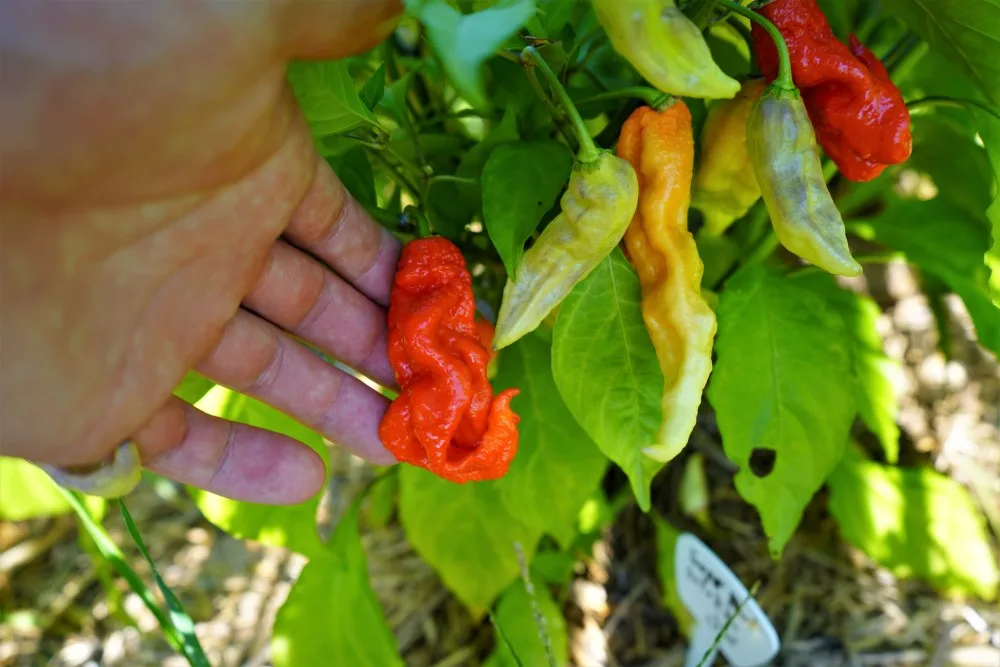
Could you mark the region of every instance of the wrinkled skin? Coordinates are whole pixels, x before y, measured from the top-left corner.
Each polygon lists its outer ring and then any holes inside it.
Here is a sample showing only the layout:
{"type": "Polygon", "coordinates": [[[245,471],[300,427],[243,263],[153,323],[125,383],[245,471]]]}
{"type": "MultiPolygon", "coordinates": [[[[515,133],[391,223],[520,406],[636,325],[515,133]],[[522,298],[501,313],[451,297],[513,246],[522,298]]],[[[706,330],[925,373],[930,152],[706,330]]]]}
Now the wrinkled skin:
{"type": "Polygon", "coordinates": [[[320,458],[307,447],[283,436],[209,417],[170,395],[189,368],[272,405],[372,461],[388,465],[396,460],[380,444],[376,430],[388,401],[362,383],[324,362],[291,337],[304,339],[384,385],[394,382],[385,351],[385,312],[399,245],[360,209],[315,150],[305,123],[284,81],[284,69],[290,58],[333,59],[368,49],[387,35],[402,8],[400,0],[344,0],[306,3],[66,3],[6,2],[0,7],[0,86],[0,230],[3,246],[0,381],[1,453],[59,466],[82,466],[104,460],[123,439],[134,438],[144,465],[157,473],[231,497],[267,503],[296,503],[316,493],[325,475],[320,458]]]}
{"type": "Polygon", "coordinates": [[[431,237],[411,241],[402,252],[394,283],[388,315],[388,355],[401,390],[379,427],[383,442],[399,460],[430,470],[438,476],[457,483],[497,479],[505,475],[518,449],[518,417],[509,406],[518,389],[507,389],[494,396],[488,377],[493,330],[489,322],[475,320],[475,302],[470,275],[460,249],[444,237],[431,237]]]}

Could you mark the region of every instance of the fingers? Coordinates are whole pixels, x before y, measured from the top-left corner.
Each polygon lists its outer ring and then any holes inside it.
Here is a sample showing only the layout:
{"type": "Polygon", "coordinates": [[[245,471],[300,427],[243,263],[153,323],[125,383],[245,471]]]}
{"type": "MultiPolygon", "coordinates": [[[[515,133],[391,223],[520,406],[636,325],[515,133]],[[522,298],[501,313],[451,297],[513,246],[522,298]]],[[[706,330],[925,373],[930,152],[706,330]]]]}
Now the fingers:
{"type": "Polygon", "coordinates": [[[378,436],[378,426],[389,403],[387,399],[349,374],[327,363],[274,326],[251,313],[241,309],[227,324],[217,348],[196,367],[198,371],[218,383],[255,398],[285,413],[363,458],[381,465],[393,464],[397,461],[383,446],[378,436]]]}
{"type": "Polygon", "coordinates": [[[272,248],[256,284],[242,303],[265,319],[327,351],[339,360],[385,386],[394,386],[394,376],[387,357],[386,312],[310,256],[279,240],[272,248]]]}
{"type": "Polygon", "coordinates": [[[319,455],[306,446],[282,435],[213,417],[202,412],[175,397],[171,398],[133,438],[145,468],[167,477],[229,498],[258,503],[282,505],[303,502],[317,493],[325,480],[325,467],[319,455]]]}
{"type": "Polygon", "coordinates": [[[320,258],[362,293],[377,303],[388,307],[390,290],[401,248],[399,241],[373,220],[346,190],[325,160],[320,158],[313,181],[305,197],[292,217],[285,231],[285,237],[295,245],[308,251],[320,258]]]}

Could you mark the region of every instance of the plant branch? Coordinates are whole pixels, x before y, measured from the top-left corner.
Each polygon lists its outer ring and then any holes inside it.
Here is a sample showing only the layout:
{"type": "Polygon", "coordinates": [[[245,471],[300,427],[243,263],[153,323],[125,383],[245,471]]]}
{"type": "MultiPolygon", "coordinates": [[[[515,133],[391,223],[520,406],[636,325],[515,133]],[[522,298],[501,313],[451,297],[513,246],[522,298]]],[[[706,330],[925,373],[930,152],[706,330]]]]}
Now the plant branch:
{"type": "Polygon", "coordinates": [[[695,0],[692,4],[694,8],[689,15],[690,19],[701,31],[707,26],[720,0],[695,0]]]}
{"type": "Polygon", "coordinates": [[[529,72],[536,68],[542,74],[560,102],[570,122],[579,143],[579,148],[577,156],[580,161],[586,163],[595,161],[599,157],[600,152],[589,133],[583,120],[566,91],[552,70],[534,47],[528,46],[521,53],[521,62],[529,72]]]}
{"type": "Polygon", "coordinates": [[[674,101],[674,97],[670,95],[649,87],[635,86],[600,93],[578,101],[577,105],[582,105],[607,100],[636,98],[642,100],[655,110],[660,111],[674,101]]]}

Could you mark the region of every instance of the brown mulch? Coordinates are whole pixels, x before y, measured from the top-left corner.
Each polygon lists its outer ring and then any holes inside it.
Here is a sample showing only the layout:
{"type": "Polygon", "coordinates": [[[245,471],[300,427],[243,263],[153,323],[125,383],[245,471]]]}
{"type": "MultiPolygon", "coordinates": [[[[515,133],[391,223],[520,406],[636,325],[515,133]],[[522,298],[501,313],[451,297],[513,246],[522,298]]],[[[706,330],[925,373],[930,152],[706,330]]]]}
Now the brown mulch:
{"type": "MultiPolygon", "coordinates": [[[[699,533],[748,585],[760,581],[757,598],[783,639],[782,652],[775,664],[791,667],[1000,666],[1000,611],[985,604],[947,601],[923,583],[899,580],[841,541],[821,493],[809,507],[797,533],[778,562],[771,561],[756,513],[736,496],[710,412],[705,411],[690,449],[703,455],[710,488],[709,531],[682,513],[674,497],[685,458],[675,461],[656,482],[656,508],[679,527],[699,533]]],[[[127,588],[93,565],[69,516],[0,524],[0,667],[49,666],[184,665],[157,634],[155,620],[127,588]]],[[[905,463],[927,462],[973,489],[978,500],[1000,515],[1000,372],[995,358],[973,342],[968,318],[957,299],[943,301],[949,313],[950,357],[936,350],[939,338],[931,308],[910,272],[900,264],[867,275],[870,290],[886,311],[880,323],[887,353],[904,364],[897,386],[905,463]]],[[[281,549],[237,541],[207,524],[183,493],[166,483],[155,487],[145,484],[128,503],[159,568],[191,613],[214,666],[267,667],[270,624],[305,561],[281,549]]],[[[665,667],[683,665],[686,643],[673,617],[663,604],[650,519],[628,506],[578,569],[564,604],[571,635],[571,655],[578,666],[665,667]]],[[[411,549],[397,522],[364,535],[372,582],[408,664],[416,667],[477,665],[491,649],[491,628],[471,618],[411,549]]],[[[334,456],[334,479],[320,518],[329,525],[374,473],[356,459],[342,454],[334,456]]],[[[104,523],[141,575],[151,580],[114,509],[104,523]]],[[[620,474],[610,473],[605,485],[613,493],[625,483],[620,474]]]]}

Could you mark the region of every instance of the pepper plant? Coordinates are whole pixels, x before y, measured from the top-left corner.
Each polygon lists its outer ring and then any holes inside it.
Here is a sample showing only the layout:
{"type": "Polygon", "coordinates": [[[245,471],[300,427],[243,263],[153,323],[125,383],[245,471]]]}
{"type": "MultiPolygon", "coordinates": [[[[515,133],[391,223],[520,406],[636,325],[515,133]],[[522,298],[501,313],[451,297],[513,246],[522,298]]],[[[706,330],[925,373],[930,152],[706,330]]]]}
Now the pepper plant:
{"type": "MultiPolygon", "coordinates": [[[[875,327],[881,307],[848,277],[891,260],[907,262],[931,288],[932,298],[954,293],[966,306],[982,348],[1000,354],[1000,213],[996,174],[1000,169],[1000,6],[992,0],[776,0],[748,5],[730,0],[592,0],[406,0],[406,16],[391,37],[364,55],[336,61],[294,63],[287,74],[320,150],[358,203],[406,244],[434,237],[441,257],[465,257],[454,278],[433,287],[435,300],[460,282],[462,303],[476,303],[479,321],[496,323],[496,339],[474,331],[471,312],[439,327],[468,339],[444,351],[479,358],[473,375],[481,380],[488,359],[490,386],[474,390],[516,415],[517,440],[487,472],[452,466],[449,457],[473,451],[497,430],[454,431],[472,411],[453,395],[449,416],[416,437],[401,412],[427,408],[431,400],[402,382],[391,427],[383,426],[383,439],[399,441],[400,459],[342,517],[328,542],[315,532],[318,497],[292,508],[253,505],[189,490],[206,519],[237,537],[286,547],[310,559],[274,624],[274,665],[404,664],[370,585],[360,538],[362,516],[395,513],[413,547],[474,616],[490,616],[501,631],[487,665],[567,663],[566,626],[553,599],[570,575],[538,563],[577,558],[618,509],[630,502],[653,515],[663,559],[671,558],[667,525],[656,509],[672,502],[671,490],[653,484],[667,466],[685,466],[696,419],[715,420],[739,495],[756,509],[773,558],[779,560],[810,502],[822,490],[845,539],[900,575],[922,578],[946,592],[996,599],[999,579],[985,521],[966,489],[925,465],[902,466],[890,361],[875,327]],[[616,468],[629,479],[628,495],[607,499],[602,482],[616,468]],[[926,521],[910,513],[927,503],[935,508],[926,521]],[[819,50],[828,57],[819,69],[806,56],[819,50]],[[530,619],[546,618],[541,635],[530,619]],[[914,179],[934,187],[905,188],[914,179]]],[[[176,392],[209,413],[286,433],[328,457],[324,438],[272,409],[193,375],[176,392]]],[[[400,323],[400,350],[412,342],[400,323]]],[[[470,420],[485,423],[485,402],[470,420]]],[[[668,600],[670,567],[661,569],[668,600]]],[[[56,510],[40,499],[36,513],[56,510]]]]}

